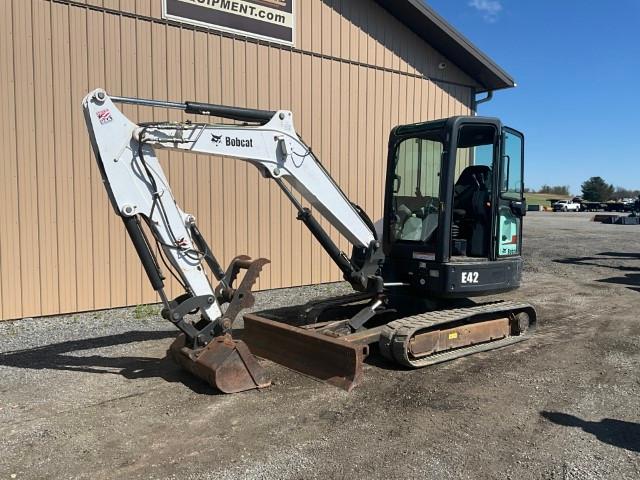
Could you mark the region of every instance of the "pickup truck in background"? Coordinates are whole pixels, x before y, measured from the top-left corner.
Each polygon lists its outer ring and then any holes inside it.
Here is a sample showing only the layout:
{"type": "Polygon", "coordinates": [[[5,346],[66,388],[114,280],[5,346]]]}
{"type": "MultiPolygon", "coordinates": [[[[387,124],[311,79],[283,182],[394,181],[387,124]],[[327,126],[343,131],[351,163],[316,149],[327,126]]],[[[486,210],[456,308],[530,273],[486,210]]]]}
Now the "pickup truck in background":
{"type": "Polygon", "coordinates": [[[566,212],[570,211],[579,212],[581,209],[581,204],[574,202],[571,200],[563,200],[554,202],[553,207],[554,212],[566,212]]]}

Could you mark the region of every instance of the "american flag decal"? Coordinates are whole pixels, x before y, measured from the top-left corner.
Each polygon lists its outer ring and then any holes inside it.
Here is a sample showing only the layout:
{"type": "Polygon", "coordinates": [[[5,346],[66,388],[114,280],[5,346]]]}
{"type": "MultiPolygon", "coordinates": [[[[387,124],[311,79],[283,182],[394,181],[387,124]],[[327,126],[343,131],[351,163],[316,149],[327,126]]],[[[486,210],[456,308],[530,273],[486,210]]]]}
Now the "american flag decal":
{"type": "Polygon", "coordinates": [[[111,113],[109,109],[105,109],[97,112],[97,116],[101,124],[105,124],[112,121],[113,119],[111,115],[111,113]]]}

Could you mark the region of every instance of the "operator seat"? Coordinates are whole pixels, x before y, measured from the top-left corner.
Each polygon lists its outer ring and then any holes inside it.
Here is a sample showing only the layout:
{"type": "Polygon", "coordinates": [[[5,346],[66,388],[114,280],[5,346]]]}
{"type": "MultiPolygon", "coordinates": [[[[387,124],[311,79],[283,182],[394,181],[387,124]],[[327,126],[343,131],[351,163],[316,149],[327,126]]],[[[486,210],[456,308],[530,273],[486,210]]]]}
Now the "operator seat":
{"type": "Polygon", "coordinates": [[[419,241],[431,244],[434,240],[434,236],[438,226],[438,211],[429,206],[423,206],[414,211],[410,210],[404,203],[397,208],[396,215],[396,221],[394,231],[393,238],[398,240],[413,241],[419,241]]]}
{"type": "Polygon", "coordinates": [[[467,249],[467,256],[476,257],[484,257],[488,256],[489,237],[491,225],[490,218],[490,209],[486,205],[490,205],[491,167],[484,165],[472,165],[464,169],[457,181],[454,188],[454,220],[460,224],[463,235],[468,240],[467,249]]]}

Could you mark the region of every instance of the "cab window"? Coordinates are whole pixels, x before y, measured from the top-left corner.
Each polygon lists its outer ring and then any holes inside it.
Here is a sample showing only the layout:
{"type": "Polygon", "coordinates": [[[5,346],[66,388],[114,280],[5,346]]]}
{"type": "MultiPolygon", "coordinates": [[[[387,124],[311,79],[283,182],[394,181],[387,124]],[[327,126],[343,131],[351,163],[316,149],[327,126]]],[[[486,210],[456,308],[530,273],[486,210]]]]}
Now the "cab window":
{"type": "Polygon", "coordinates": [[[440,176],[443,145],[439,140],[428,138],[428,134],[417,137],[404,138],[398,145],[396,149],[392,196],[392,216],[390,237],[392,241],[415,242],[420,242],[426,245],[435,245],[436,233],[439,221],[440,176]]]}

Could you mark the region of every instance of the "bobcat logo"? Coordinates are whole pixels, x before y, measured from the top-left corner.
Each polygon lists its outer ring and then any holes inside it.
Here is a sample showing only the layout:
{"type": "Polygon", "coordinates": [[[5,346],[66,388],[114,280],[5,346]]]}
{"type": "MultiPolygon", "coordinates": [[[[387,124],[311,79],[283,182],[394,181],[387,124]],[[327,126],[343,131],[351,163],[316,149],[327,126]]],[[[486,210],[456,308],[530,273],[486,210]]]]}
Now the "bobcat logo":
{"type": "Polygon", "coordinates": [[[212,134],[211,133],[212,138],[212,142],[217,145],[219,145],[220,144],[222,139],[222,135],[216,136],[218,135],[212,134]]]}

